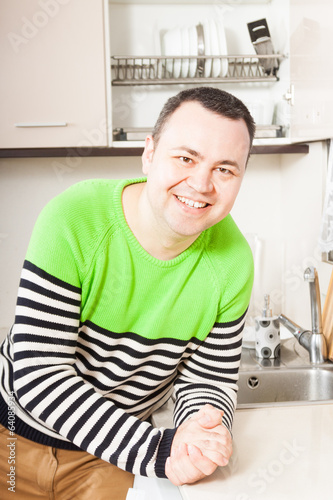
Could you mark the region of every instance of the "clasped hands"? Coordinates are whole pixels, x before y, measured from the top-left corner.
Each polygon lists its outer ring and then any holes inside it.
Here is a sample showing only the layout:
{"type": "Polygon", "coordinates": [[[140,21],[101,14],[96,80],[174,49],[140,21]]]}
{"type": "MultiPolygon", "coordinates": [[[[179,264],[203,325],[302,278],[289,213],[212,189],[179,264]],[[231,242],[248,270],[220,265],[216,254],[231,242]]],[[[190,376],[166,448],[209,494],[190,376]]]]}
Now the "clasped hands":
{"type": "Polygon", "coordinates": [[[223,466],[227,465],[232,453],[232,440],[229,431],[222,423],[223,411],[215,408],[211,405],[207,404],[196,413],[196,414],[179,426],[176,432],[172,443],[170,455],[166,462],[166,474],[169,480],[177,486],[193,483],[213,473],[218,466],[223,466]]]}

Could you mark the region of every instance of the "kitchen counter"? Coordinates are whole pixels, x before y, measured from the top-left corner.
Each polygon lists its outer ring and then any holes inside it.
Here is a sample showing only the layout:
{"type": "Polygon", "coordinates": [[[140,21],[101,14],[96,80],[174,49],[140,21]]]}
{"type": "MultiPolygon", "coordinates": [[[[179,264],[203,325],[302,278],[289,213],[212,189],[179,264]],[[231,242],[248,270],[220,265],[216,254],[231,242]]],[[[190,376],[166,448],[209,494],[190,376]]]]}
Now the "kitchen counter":
{"type": "MultiPolygon", "coordinates": [[[[218,468],[213,475],[193,485],[187,485],[177,488],[168,481],[144,478],[137,478],[134,487],[141,496],[130,496],[142,500],[179,500],[201,500],[205,498],[212,500],[309,500],[315,498],[322,500],[331,497],[331,480],[333,453],[333,404],[313,404],[315,405],[273,407],[249,409],[240,409],[236,411],[233,428],[234,442],[234,451],[228,466],[218,468]]],[[[171,410],[170,405],[155,414],[155,426],[171,426],[171,410]]]]}
{"type": "Polygon", "coordinates": [[[333,446],[333,405],[311,405],[307,406],[277,407],[242,410],[236,411],[233,429],[234,439],[234,453],[227,467],[217,469],[212,476],[195,485],[181,487],[182,498],[188,500],[201,500],[208,494],[210,500],[222,499],[227,500],[308,500],[329,498],[331,491],[330,475],[332,468],[333,446]]]}

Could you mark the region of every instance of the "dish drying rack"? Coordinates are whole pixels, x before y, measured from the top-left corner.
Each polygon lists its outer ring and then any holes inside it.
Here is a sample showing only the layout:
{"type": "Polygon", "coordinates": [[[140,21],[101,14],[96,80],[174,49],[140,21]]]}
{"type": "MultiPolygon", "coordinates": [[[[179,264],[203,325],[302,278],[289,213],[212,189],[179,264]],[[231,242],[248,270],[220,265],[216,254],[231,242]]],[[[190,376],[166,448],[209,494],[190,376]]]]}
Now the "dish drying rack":
{"type": "Polygon", "coordinates": [[[277,70],[280,62],[286,56],[279,54],[268,54],[259,56],[255,55],[230,55],[206,56],[202,55],[196,56],[116,56],[111,56],[112,86],[140,85],[181,84],[219,83],[258,82],[278,82],[277,70]],[[218,61],[221,67],[227,62],[228,68],[223,76],[214,76],[214,61],[218,61]],[[189,69],[185,75],[182,69],[182,60],[186,63],[187,68],[195,66],[194,76],[189,69]],[[211,69],[207,72],[207,63],[211,69]]]}

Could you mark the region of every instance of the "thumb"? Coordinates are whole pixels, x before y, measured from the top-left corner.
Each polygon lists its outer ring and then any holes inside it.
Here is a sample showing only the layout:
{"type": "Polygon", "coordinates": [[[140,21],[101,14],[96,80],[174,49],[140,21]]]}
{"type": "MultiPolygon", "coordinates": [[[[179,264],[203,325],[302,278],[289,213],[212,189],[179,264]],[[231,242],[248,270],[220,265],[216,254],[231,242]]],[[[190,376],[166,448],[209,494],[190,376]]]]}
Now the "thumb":
{"type": "Polygon", "coordinates": [[[224,413],[222,410],[212,409],[205,409],[200,412],[201,413],[198,417],[198,422],[201,426],[206,428],[208,429],[213,428],[222,423],[222,418],[224,413]]]}

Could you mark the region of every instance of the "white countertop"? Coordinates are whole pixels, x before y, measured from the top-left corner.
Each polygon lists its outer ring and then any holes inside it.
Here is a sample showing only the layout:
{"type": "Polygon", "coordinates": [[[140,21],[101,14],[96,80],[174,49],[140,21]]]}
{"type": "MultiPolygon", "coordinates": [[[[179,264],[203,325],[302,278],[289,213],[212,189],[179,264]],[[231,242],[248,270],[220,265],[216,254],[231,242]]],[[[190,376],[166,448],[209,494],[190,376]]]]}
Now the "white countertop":
{"type": "MultiPolygon", "coordinates": [[[[241,409],[236,411],[233,428],[234,443],[234,451],[228,466],[218,468],[213,475],[193,485],[185,485],[178,489],[166,480],[137,478],[134,487],[141,491],[141,496],[131,498],[146,500],[175,500],[179,498],[185,500],[307,500],[332,498],[333,450],[333,404],[317,404],[313,405],[275,407],[251,409],[241,409]]],[[[170,417],[170,411],[164,411],[156,416],[156,425],[165,425],[170,417]]]]}
{"type": "Polygon", "coordinates": [[[219,467],[212,476],[194,485],[186,485],[181,488],[182,497],[187,500],[201,500],[208,494],[210,500],[282,500],[307,500],[332,498],[332,484],[331,479],[333,459],[333,405],[311,405],[307,406],[276,407],[236,411],[233,429],[234,439],[234,452],[228,467],[219,467]]]}

